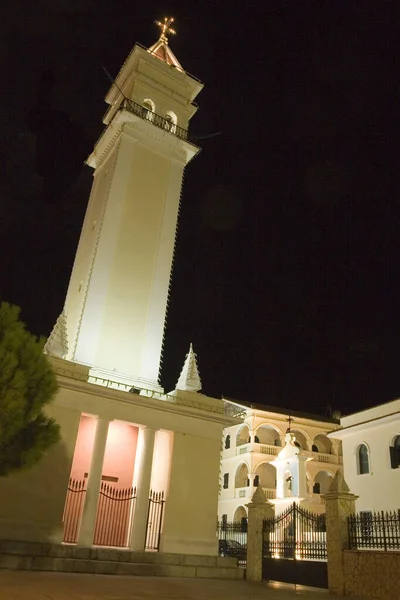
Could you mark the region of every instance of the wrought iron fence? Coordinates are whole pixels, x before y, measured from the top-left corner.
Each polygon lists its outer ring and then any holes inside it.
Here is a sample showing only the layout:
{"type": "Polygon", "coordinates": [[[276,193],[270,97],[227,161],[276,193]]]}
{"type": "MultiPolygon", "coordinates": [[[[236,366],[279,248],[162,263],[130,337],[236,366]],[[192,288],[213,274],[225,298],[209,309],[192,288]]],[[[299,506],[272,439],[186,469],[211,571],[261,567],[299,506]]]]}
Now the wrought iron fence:
{"type": "Polygon", "coordinates": [[[146,537],[145,550],[159,550],[160,540],[161,535],[163,514],[165,501],[164,496],[164,492],[158,492],[150,491],[147,520],[146,529],[146,537]]]}
{"type": "Polygon", "coordinates": [[[217,523],[218,549],[219,556],[237,557],[240,566],[246,566],[247,552],[247,519],[243,518],[241,522],[232,522],[222,521],[217,523]]]}
{"type": "Polygon", "coordinates": [[[400,550],[400,509],[396,511],[382,512],[374,512],[366,511],[348,516],[348,523],[349,545],[350,549],[360,549],[381,550],[385,551],[390,550],[400,550]]]}
{"type": "Polygon", "coordinates": [[[264,520],[263,529],[263,555],[267,558],[281,558],[298,560],[327,561],[326,532],[326,519],[325,514],[316,514],[299,507],[297,503],[293,503],[282,513],[276,517],[264,520]]]}
{"type": "Polygon", "coordinates": [[[147,108],[129,99],[124,99],[124,108],[137,116],[170,133],[181,139],[190,141],[188,135],[188,131],[177,125],[169,119],[163,117],[153,112],[147,108]]]}
{"type": "Polygon", "coordinates": [[[132,488],[118,489],[102,481],[100,490],[93,545],[107,546],[126,547],[128,544],[128,538],[130,522],[134,503],[136,498],[136,488],[132,488]]]}
{"type": "Polygon", "coordinates": [[[63,518],[64,528],[64,534],[63,541],[67,543],[76,543],[79,530],[80,522],[84,504],[84,500],[86,492],[86,480],[76,480],[71,478],[68,485],[65,505],[63,518]]]}

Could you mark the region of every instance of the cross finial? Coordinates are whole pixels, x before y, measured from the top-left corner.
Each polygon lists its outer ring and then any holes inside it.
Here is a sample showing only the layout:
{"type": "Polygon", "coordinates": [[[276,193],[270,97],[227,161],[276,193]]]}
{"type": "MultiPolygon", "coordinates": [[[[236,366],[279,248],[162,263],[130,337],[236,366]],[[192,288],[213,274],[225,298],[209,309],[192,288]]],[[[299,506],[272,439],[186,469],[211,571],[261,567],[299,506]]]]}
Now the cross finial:
{"type": "Polygon", "coordinates": [[[163,22],[157,21],[155,21],[155,24],[160,28],[161,32],[160,39],[166,43],[168,43],[167,33],[175,36],[176,32],[171,26],[174,21],[174,18],[170,17],[164,17],[164,18],[163,22]]]}
{"type": "Polygon", "coordinates": [[[290,433],[291,431],[291,423],[295,420],[289,415],[286,419],[288,422],[288,426],[287,433],[290,433]]]}

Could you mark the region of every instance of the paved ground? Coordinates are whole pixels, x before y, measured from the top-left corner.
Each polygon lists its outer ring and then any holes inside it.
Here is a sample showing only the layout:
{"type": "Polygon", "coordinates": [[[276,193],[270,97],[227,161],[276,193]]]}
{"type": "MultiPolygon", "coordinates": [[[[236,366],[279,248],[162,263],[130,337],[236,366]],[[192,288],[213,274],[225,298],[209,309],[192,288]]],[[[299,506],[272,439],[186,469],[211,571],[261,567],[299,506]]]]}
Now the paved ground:
{"type": "MultiPolygon", "coordinates": [[[[0,600],[194,600],[299,600],[306,597],[310,600],[329,600],[328,591],[307,588],[296,588],[279,584],[254,584],[244,581],[234,581],[191,579],[129,577],[95,575],[13,571],[0,571],[0,600]]],[[[341,600],[336,595],[335,600],[341,600]]]]}

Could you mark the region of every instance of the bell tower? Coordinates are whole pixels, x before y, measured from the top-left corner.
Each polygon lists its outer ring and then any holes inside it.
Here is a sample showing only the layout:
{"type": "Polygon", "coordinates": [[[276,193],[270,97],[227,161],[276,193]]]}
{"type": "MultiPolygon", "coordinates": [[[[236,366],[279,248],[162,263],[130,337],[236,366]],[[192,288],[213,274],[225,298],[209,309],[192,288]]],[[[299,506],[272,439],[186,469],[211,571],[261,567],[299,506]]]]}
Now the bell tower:
{"type": "Polygon", "coordinates": [[[165,321],[183,175],[186,165],[200,150],[190,140],[188,132],[189,121],[197,109],[193,101],[204,85],[186,73],[169,47],[168,36],[175,33],[171,26],[173,19],[165,19],[157,24],[162,31],[159,39],[149,50],[136,43],[106,96],[108,107],[103,121],[106,126],[87,162],[94,170],[94,180],[67,293],[64,309],[45,346],[48,354],[89,366],[99,376],[145,388],[161,390],[158,383],[165,321]]]}

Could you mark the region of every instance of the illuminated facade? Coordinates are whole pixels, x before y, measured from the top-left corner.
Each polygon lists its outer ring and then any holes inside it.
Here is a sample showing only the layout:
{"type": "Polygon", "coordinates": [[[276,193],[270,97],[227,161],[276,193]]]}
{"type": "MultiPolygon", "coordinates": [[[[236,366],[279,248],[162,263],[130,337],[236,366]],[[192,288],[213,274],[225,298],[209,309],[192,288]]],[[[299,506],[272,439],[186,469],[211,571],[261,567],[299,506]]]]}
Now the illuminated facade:
{"type": "Polygon", "coordinates": [[[261,485],[268,500],[274,504],[276,513],[282,512],[294,500],[313,512],[324,512],[325,508],[321,495],[327,492],[337,470],[342,468],[341,444],[335,437],[334,431],[339,427],[338,422],[300,413],[286,413],[276,408],[242,404],[225,400],[234,409],[243,411],[244,423],[225,428],[221,461],[220,494],[219,498],[218,515],[220,520],[239,521],[247,516],[246,504],[250,502],[257,485],[261,485]],[[328,439],[328,432],[332,432],[332,439],[328,439]]]}

